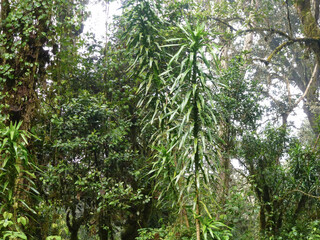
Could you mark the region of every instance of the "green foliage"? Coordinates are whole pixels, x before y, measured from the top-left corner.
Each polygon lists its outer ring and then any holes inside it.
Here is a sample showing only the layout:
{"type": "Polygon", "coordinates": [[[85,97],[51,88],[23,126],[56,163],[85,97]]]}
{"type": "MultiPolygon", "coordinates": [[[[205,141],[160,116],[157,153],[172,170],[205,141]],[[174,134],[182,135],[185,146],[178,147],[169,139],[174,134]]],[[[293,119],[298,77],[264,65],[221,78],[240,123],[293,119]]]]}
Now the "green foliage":
{"type": "Polygon", "coordinates": [[[1,193],[0,212],[4,218],[1,221],[0,234],[5,238],[13,239],[17,238],[26,239],[24,231],[28,222],[26,215],[35,214],[35,210],[28,204],[28,198],[38,198],[39,192],[35,189],[35,185],[34,181],[35,177],[35,170],[37,169],[33,163],[32,157],[27,148],[28,140],[32,135],[28,132],[20,129],[22,122],[18,123],[8,125],[10,126],[1,125],[0,134],[1,147],[0,150],[0,158],[1,170],[0,179],[1,193]],[[27,193],[23,196],[21,192],[27,193]]]}
{"type": "Polygon", "coordinates": [[[252,201],[255,197],[254,191],[250,189],[250,185],[249,187],[247,181],[248,180],[239,174],[234,174],[237,182],[233,182],[233,186],[231,186],[230,193],[225,205],[223,209],[225,215],[220,216],[228,226],[232,227],[231,231],[234,239],[244,239],[242,240],[251,239],[257,239],[259,231],[259,223],[256,221],[259,215],[259,206],[252,201]]]}
{"type": "Polygon", "coordinates": [[[28,140],[32,135],[26,131],[20,129],[22,122],[13,124],[11,122],[9,127],[2,125],[0,130],[1,148],[0,147],[1,161],[0,159],[2,173],[0,174],[1,190],[1,201],[0,208],[1,212],[14,208],[15,210],[21,204],[29,210],[35,212],[27,204],[24,199],[19,199],[19,192],[23,191],[23,189],[20,181],[25,181],[25,184],[29,187],[26,190],[30,196],[39,193],[34,187],[34,183],[33,179],[35,178],[34,171],[36,169],[32,161],[32,157],[27,148],[28,140]],[[18,178],[22,176],[22,179],[18,178]]]}
{"type": "Polygon", "coordinates": [[[136,240],[151,240],[155,239],[164,240],[189,240],[194,239],[194,237],[190,229],[187,229],[181,226],[177,227],[171,227],[167,226],[167,227],[162,226],[161,228],[142,228],[138,230],[139,232],[139,237],[136,238],[136,240]]]}
{"type": "MultiPolygon", "coordinates": [[[[158,160],[154,164],[153,172],[155,177],[163,176],[165,181],[170,184],[161,191],[173,190],[175,194],[172,200],[182,206],[188,201],[189,197],[193,196],[193,207],[197,228],[199,227],[198,216],[200,213],[199,206],[201,193],[205,186],[213,183],[214,174],[208,172],[215,171],[215,157],[216,153],[213,149],[215,148],[216,130],[216,116],[214,113],[214,104],[213,95],[218,86],[214,75],[219,74],[219,62],[210,46],[207,43],[207,35],[203,24],[194,26],[188,24],[185,26],[178,26],[182,37],[166,40],[170,44],[165,45],[166,48],[175,47],[180,47],[168,63],[167,71],[160,75],[168,85],[163,89],[168,89],[166,101],[163,109],[156,109],[155,114],[159,111],[159,115],[161,130],[156,138],[156,149],[160,150],[157,156],[158,160]],[[208,58],[212,58],[214,65],[211,64],[208,58]]],[[[199,229],[197,229],[198,234],[197,238],[199,238],[199,229]]]]}
{"type": "MultiPolygon", "coordinates": [[[[84,220],[80,223],[85,226],[90,219],[100,225],[106,224],[99,219],[99,215],[108,213],[108,217],[116,218],[120,215],[126,215],[132,206],[148,203],[149,198],[143,193],[143,189],[135,187],[135,166],[138,162],[133,162],[135,155],[130,149],[126,136],[130,126],[127,121],[118,117],[118,108],[108,103],[102,94],[92,95],[86,91],[82,91],[77,98],[71,98],[65,104],[61,105],[61,115],[52,115],[51,120],[51,137],[50,141],[54,143],[51,148],[45,149],[44,156],[53,157],[53,162],[47,166],[46,172],[43,176],[43,183],[46,194],[55,206],[73,212],[80,211],[84,220]]],[[[107,229],[111,226],[104,225],[107,229]]]]}
{"type": "Polygon", "coordinates": [[[253,79],[253,80],[246,78],[244,74],[251,69],[245,68],[245,62],[242,56],[236,56],[228,62],[228,68],[224,69],[219,80],[225,87],[221,89],[220,93],[215,95],[217,110],[221,119],[225,125],[235,131],[232,135],[242,135],[242,133],[246,131],[255,130],[257,126],[257,121],[261,119],[263,109],[260,104],[262,98],[261,93],[262,89],[257,80],[253,79]]]}
{"type": "MultiPolygon", "coordinates": [[[[297,227],[293,227],[289,233],[283,235],[285,236],[281,239],[284,239],[287,238],[295,240],[305,239],[310,240],[316,239],[320,239],[319,221],[317,219],[316,221],[310,222],[302,232],[297,231],[297,227]]],[[[282,238],[278,238],[280,239],[282,238]]]]}
{"type": "Polygon", "coordinates": [[[48,240],[60,240],[63,239],[59,236],[49,236],[45,239],[48,240]]]}
{"type": "Polygon", "coordinates": [[[155,238],[160,239],[165,239],[165,238],[168,234],[167,230],[162,228],[158,229],[146,228],[142,228],[138,230],[139,233],[139,237],[136,238],[136,240],[151,240],[155,238]]]}
{"type": "MultiPolygon", "coordinates": [[[[86,0],[28,1],[3,1],[1,2],[0,67],[0,117],[0,238],[5,239],[120,239],[131,240],[164,239],[168,240],[215,239],[319,239],[319,160],[317,123],[312,121],[318,119],[317,78],[306,92],[311,73],[309,69],[319,57],[318,45],[301,37],[304,21],[299,18],[299,0],[294,6],[292,1],[207,1],[133,0],[123,1],[123,14],[108,24],[109,31],[106,42],[98,42],[93,34],[81,35],[86,17],[86,0]],[[306,131],[297,139],[293,138],[287,117],[295,107],[295,102],[303,99],[314,135],[306,131]],[[286,40],[302,43],[300,47],[288,45],[285,53],[274,54],[272,63],[265,62],[265,53],[271,52],[286,40]],[[291,87],[307,93],[301,99],[291,87]],[[234,169],[235,158],[240,162],[240,168],[234,169]],[[30,128],[40,139],[33,140],[30,128]],[[45,170],[37,173],[38,168],[45,170]]],[[[314,8],[311,13],[316,15],[318,10],[314,8]]]]}
{"type": "Polygon", "coordinates": [[[28,223],[28,218],[22,216],[15,219],[13,214],[8,212],[4,212],[2,216],[2,218],[0,218],[0,236],[1,236],[3,240],[10,239],[27,239],[27,237],[23,231],[22,231],[21,227],[25,227],[28,223]]]}
{"type": "Polygon", "coordinates": [[[202,228],[203,236],[205,240],[211,239],[224,240],[228,240],[232,238],[231,228],[221,222],[217,221],[214,219],[207,217],[203,218],[200,218],[202,228]]]}

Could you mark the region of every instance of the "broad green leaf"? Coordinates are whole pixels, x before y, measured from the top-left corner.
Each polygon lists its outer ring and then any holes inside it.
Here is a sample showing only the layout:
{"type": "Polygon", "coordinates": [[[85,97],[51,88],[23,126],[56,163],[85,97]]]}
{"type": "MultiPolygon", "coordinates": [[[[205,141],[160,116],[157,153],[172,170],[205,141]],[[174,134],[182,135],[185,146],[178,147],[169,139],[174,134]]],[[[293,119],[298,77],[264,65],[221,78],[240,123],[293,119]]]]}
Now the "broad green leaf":
{"type": "Polygon", "coordinates": [[[17,222],[23,224],[21,225],[26,226],[27,222],[27,219],[24,217],[19,217],[17,221],[17,222]]]}
{"type": "Polygon", "coordinates": [[[13,215],[12,213],[4,212],[3,215],[4,219],[11,219],[13,215]]]}

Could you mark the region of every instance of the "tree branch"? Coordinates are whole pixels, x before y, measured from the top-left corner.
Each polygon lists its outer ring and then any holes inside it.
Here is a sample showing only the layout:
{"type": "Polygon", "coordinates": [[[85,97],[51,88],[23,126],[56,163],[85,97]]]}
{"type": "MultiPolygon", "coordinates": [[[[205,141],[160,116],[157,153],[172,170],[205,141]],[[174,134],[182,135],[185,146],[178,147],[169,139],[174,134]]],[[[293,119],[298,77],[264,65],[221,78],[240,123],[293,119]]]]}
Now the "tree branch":
{"type": "Polygon", "coordinates": [[[318,144],[320,136],[320,133],[319,133],[316,140],[313,148],[313,153],[316,149],[316,147],[318,144]]]}
{"type": "Polygon", "coordinates": [[[233,31],[237,31],[237,29],[236,29],[228,23],[225,21],[229,21],[227,20],[222,20],[218,18],[212,17],[208,17],[208,19],[211,19],[221,23],[225,25],[231,29],[233,31]]]}
{"type": "Polygon", "coordinates": [[[242,30],[238,31],[238,33],[239,35],[244,33],[253,32],[270,32],[270,34],[277,34],[286,38],[289,40],[292,40],[292,37],[291,37],[286,33],[282,31],[276,29],[270,28],[266,28],[254,27],[256,28],[245,29],[247,30],[242,30]]]}
{"type": "Polygon", "coordinates": [[[297,101],[293,106],[292,109],[296,107],[304,98],[307,94],[311,85],[316,78],[319,68],[318,63],[316,63],[314,67],[314,69],[310,80],[304,93],[297,101]]]}
{"type": "Polygon", "coordinates": [[[314,198],[320,200],[320,196],[315,196],[308,193],[304,192],[303,191],[298,189],[295,189],[291,191],[287,194],[295,192],[303,193],[302,194],[311,198],[314,198]]]}
{"type": "Polygon", "coordinates": [[[269,56],[267,59],[268,62],[270,62],[274,55],[275,55],[279,52],[284,48],[294,43],[299,42],[310,43],[314,42],[319,43],[320,41],[320,37],[315,37],[317,38],[300,38],[292,39],[283,43],[276,48],[269,56]]]}
{"type": "Polygon", "coordinates": [[[289,27],[290,37],[293,37],[293,33],[292,29],[290,16],[289,5],[288,0],[286,0],[286,3],[287,17],[289,27]]]}

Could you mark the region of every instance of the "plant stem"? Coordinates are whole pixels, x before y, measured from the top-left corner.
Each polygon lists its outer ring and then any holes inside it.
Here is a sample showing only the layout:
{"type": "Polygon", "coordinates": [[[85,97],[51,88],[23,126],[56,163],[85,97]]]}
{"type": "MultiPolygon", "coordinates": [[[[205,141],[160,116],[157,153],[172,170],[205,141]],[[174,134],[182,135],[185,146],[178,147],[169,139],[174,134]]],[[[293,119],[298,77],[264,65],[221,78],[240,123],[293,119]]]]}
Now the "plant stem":
{"type": "MultiPolygon", "coordinates": [[[[198,137],[199,129],[199,110],[197,104],[198,95],[198,91],[196,90],[193,97],[193,111],[194,129],[193,133],[194,141],[196,142],[195,149],[195,157],[194,155],[195,161],[195,183],[196,203],[196,216],[195,220],[196,228],[196,232],[197,240],[201,240],[200,225],[199,217],[200,215],[200,206],[199,208],[200,196],[198,186],[198,176],[200,160],[199,157],[198,137]]],[[[194,51],[193,64],[193,69],[192,82],[193,84],[197,84],[197,67],[196,63],[197,57],[197,51],[194,51]]]]}

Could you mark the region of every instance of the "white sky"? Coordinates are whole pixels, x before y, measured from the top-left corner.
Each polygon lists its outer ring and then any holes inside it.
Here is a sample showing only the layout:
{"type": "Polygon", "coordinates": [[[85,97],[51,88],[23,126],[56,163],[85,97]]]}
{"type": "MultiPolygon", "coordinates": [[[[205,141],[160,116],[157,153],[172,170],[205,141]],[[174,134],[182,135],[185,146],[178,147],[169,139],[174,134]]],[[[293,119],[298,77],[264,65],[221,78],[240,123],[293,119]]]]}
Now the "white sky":
{"type": "Polygon", "coordinates": [[[121,5],[119,0],[109,3],[109,5],[107,8],[107,4],[103,1],[90,0],[90,2],[87,6],[87,11],[91,12],[90,16],[87,20],[84,29],[84,34],[89,32],[94,33],[97,39],[102,41],[105,40],[106,36],[106,22],[111,23],[112,21],[112,17],[115,15],[120,15],[121,11],[120,7],[121,5]]]}

